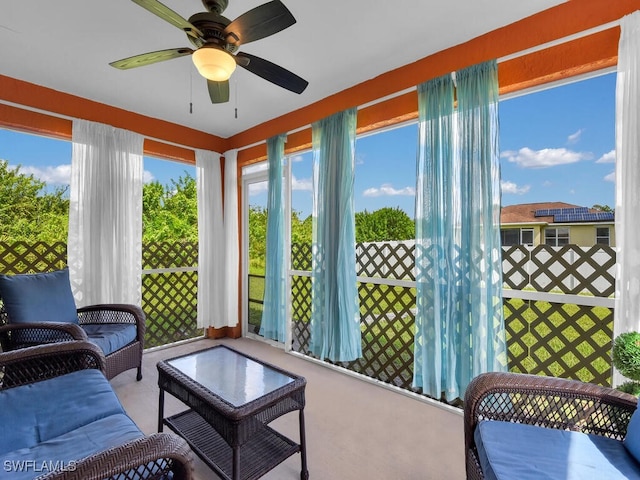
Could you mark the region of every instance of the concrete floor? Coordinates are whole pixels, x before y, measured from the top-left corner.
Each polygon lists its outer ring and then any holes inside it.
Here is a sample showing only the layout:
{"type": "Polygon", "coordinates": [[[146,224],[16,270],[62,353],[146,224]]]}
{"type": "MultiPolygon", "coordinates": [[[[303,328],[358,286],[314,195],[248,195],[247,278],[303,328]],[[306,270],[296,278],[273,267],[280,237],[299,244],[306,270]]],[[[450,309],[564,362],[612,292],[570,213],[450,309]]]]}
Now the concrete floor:
{"type": "MultiPolygon", "coordinates": [[[[213,341],[204,339],[178,346],[145,353],[143,370],[144,378],[141,382],[135,382],[135,369],[115,377],[111,382],[127,412],[143,431],[148,434],[157,431],[158,395],[156,363],[161,360],[222,343],[307,378],[305,413],[308,463],[311,480],[362,480],[465,479],[462,412],[440,408],[286,353],[265,343],[249,339],[213,341]]],[[[300,455],[294,455],[262,478],[269,480],[295,480],[300,478],[300,455]]],[[[292,412],[273,422],[272,426],[298,442],[298,412],[292,412]]],[[[195,456],[196,478],[204,480],[219,478],[195,456]]],[[[165,395],[165,416],[185,410],[184,405],[169,395],[165,395]]]]}

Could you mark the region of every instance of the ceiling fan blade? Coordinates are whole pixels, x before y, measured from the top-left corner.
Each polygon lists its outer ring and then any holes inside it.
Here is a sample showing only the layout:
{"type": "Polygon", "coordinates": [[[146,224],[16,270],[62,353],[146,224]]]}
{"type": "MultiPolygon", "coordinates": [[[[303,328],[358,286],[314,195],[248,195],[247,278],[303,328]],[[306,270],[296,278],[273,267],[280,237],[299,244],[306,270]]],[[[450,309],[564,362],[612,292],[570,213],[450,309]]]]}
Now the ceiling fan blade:
{"type": "Polygon", "coordinates": [[[194,52],[189,48],[174,48],[141,54],[115,61],[108,64],[114,67],[123,70],[144,66],[192,54],[194,52]]]}
{"type": "Polygon", "coordinates": [[[308,82],[297,75],[271,62],[256,56],[240,52],[235,56],[249,60],[248,65],[243,62],[236,61],[238,65],[274,84],[298,94],[302,93],[308,85],[308,82]]]}
{"type": "Polygon", "coordinates": [[[278,0],[273,0],[248,11],[237,18],[233,21],[225,28],[224,32],[227,36],[227,42],[237,45],[249,43],[269,36],[283,30],[296,23],[296,21],[292,14],[282,2],[278,0]]]}
{"type": "Polygon", "coordinates": [[[219,103],[225,103],[229,101],[229,81],[215,81],[207,80],[207,84],[210,98],[212,103],[216,104],[219,103]]]}
{"type": "Polygon", "coordinates": [[[180,15],[168,7],[156,0],[131,0],[135,3],[169,23],[179,28],[184,31],[189,35],[195,38],[199,38],[203,37],[203,33],[180,15]]]}

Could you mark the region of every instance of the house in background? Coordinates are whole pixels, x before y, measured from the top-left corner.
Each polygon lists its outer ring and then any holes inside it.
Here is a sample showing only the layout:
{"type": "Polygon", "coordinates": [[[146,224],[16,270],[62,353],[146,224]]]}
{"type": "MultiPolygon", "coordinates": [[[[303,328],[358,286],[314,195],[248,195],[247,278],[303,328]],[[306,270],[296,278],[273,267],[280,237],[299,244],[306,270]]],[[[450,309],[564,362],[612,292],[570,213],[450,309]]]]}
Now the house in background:
{"type": "Polygon", "coordinates": [[[597,244],[611,246],[615,246],[614,213],[570,204],[562,202],[541,202],[506,206],[502,207],[501,216],[501,240],[503,246],[522,245],[534,246],[542,244],[553,246],[561,246],[569,244],[573,244],[584,247],[589,247],[597,244]]]}

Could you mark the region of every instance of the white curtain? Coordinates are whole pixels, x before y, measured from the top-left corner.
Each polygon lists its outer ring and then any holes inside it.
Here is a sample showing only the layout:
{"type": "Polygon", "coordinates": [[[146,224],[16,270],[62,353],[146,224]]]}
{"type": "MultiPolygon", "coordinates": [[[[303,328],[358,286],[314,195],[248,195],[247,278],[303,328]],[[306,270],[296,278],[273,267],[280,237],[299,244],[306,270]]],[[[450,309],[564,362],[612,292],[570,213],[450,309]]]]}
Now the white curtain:
{"type": "MultiPolygon", "coordinates": [[[[640,330],[640,224],[638,217],[640,204],[640,136],[640,12],[636,12],[623,18],[621,22],[621,35],[619,45],[616,96],[616,196],[615,219],[617,252],[616,279],[616,296],[614,320],[614,338],[621,333],[640,330]]],[[[614,371],[613,385],[617,385],[626,380],[619,372],[614,371]]]]}
{"type": "Polygon", "coordinates": [[[239,320],[238,304],[239,300],[238,284],[239,280],[239,263],[238,206],[237,150],[231,150],[224,153],[224,221],[225,243],[225,273],[224,284],[225,288],[224,301],[224,315],[228,326],[236,326],[239,320]]]}
{"type": "Polygon", "coordinates": [[[224,283],[224,235],[222,203],[222,188],[220,154],[214,152],[202,150],[196,150],[196,168],[199,252],[198,263],[198,281],[197,324],[199,328],[215,327],[219,328],[227,325],[224,315],[223,297],[224,283]]]}
{"type": "Polygon", "coordinates": [[[123,303],[141,305],[143,145],[143,136],[107,125],[74,119],[72,137],[72,159],[69,214],[68,257],[71,281],[77,305],[82,306],[101,303],[123,303]]]}

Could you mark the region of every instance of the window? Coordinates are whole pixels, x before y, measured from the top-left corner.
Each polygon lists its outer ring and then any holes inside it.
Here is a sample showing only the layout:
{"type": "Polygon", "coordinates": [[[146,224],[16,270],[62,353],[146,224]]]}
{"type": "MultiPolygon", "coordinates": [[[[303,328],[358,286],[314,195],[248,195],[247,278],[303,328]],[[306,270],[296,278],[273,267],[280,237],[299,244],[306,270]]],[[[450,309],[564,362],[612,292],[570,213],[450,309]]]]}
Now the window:
{"type": "Polygon", "coordinates": [[[601,245],[610,245],[610,228],[608,227],[599,227],[597,228],[596,229],[596,244],[601,245]]]}
{"type": "Polygon", "coordinates": [[[552,246],[561,246],[569,244],[569,228],[547,228],[545,231],[545,244],[552,246]]]}
{"type": "Polygon", "coordinates": [[[533,229],[529,228],[512,228],[510,229],[501,229],[501,240],[502,246],[525,245],[529,246],[533,246],[533,242],[534,234],[533,229]]]}

